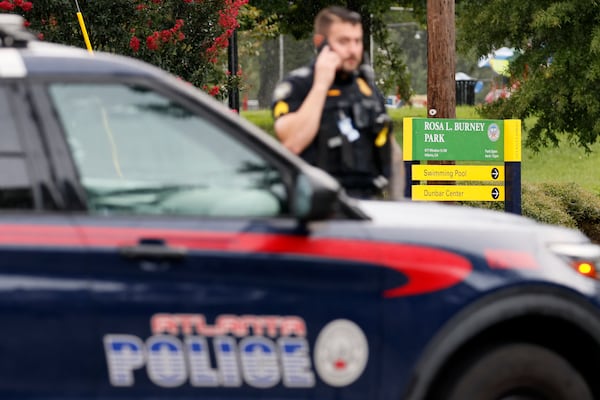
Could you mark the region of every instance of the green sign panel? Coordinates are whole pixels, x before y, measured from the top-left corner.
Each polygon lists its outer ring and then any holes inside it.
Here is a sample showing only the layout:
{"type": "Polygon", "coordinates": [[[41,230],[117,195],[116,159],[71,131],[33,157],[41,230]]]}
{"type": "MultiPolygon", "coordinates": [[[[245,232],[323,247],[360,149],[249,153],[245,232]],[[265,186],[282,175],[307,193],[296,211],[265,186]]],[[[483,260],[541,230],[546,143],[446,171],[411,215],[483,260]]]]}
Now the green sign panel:
{"type": "Polygon", "coordinates": [[[500,120],[435,119],[422,118],[414,118],[412,123],[413,133],[412,131],[413,160],[443,161],[450,160],[501,162],[504,160],[504,123],[500,120]]]}

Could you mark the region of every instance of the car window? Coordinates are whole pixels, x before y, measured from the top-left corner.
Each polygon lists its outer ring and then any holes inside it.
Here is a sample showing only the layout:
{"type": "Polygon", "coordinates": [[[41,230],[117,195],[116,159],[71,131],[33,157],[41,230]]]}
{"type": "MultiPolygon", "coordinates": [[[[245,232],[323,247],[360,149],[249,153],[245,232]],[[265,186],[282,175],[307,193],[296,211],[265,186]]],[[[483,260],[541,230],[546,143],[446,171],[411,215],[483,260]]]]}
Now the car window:
{"type": "Polygon", "coordinates": [[[183,214],[209,216],[275,216],[284,213],[285,195],[280,173],[264,159],[218,126],[159,93],[145,88],[118,84],[83,84],[63,83],[50,85],[49,91],[62,124],[86,194],[90,212],[105,214],[183,214]]]}
{"type": "Polygon", "coordinates": [[[0,172],[0,209],[32,209],[34,206],[31,180],[28,172],[26,158],[19,137],[16,124],[14,120],[14,114],[9,99],[8,88],[0,86],[0,172]]]}

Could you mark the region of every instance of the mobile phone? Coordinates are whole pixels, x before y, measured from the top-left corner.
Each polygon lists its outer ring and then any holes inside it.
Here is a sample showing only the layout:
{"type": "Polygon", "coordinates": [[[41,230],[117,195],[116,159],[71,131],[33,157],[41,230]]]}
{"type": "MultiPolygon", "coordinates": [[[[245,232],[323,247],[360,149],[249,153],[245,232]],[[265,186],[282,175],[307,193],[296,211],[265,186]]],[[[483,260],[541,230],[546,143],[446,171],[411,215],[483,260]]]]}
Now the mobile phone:
{"type": "Polygon", "coordinates": [[[316,50],[318,55],[321,51],[322,51],[324,47],[328,45],[328,43],[327,39],[324,39],[322,43],[318,46],[316,50]]]}

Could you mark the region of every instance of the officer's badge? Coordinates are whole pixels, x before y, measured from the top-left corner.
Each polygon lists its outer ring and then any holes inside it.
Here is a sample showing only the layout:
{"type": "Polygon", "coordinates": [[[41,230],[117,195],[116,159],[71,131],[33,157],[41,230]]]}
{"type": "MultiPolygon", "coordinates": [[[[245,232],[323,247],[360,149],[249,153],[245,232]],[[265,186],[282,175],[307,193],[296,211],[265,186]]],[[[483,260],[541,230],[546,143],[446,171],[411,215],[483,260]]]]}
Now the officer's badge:
{"type": "Polygon", "coordinates": [[[277,85],[274,91],[274,99],[275,101],[282,100],[286,98],[291,94],[292,90],[292,85],[288,82],[282,82],[277,85]]]}
{"type": "Polygon", "coordinates": [[[278,101],[275,105],[273,111],[274,118],[277,118],[288,113],[289,111],[289,105],[284,101],[278,101]]]}
{"type": "Polygon", "coordinates": [[[358,79],[357,77],[357,84],[361,93],[366,96],[368,97],[372,96],[373,92],[371,88],[364,79],[359,77],[358,79]]]}

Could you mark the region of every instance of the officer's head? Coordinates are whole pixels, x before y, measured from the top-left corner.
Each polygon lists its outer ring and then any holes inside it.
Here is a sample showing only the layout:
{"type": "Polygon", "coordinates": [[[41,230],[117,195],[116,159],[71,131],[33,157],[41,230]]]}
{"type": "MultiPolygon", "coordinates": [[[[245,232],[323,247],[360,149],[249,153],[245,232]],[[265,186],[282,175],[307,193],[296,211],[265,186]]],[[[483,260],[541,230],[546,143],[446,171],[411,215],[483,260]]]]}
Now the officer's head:
{"type": "Polygon", "coordinates": [[[363,32],[360,14],[338,6],[331,6],[320,11],[315,19],[313,40],[316,47],[320,47],[325,40],[331,49],[337,53],[342,59],[342,64],[341,69],[347,72],[351,72],[357,70],[362,62],[363,52],[363,32]]]}

